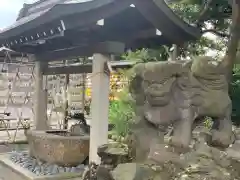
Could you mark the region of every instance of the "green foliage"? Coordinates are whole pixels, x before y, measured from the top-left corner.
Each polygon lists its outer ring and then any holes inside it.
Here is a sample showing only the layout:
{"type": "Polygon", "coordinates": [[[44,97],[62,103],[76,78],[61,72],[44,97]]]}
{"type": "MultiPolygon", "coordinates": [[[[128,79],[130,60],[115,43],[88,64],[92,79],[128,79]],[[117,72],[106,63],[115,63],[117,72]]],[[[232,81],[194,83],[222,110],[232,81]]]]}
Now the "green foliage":
{"type": "Polygon", "coordinates": [[[240,66],[238,65],[236,65],[233,71],[233,76],[231,89],[230,94],[232,101],[232,107],[233,105],[232,112],[232,119],[235,124],[240,125],[240,66]]]}
{"type": "Polygon", "coordinates": [[[227,0],[211,0],[211,2],[208,7],[206,7],[209,0],[177,0],[169,2],[169,5],[177,15],[178,15],[187,22],[191,24],[194,23],[199,20],[210,23],[214,26],[215,29],[219,30],[223,30],[225,31],[229,26],[229,22],[228,20],[231,15],[231,8],[229,5],[227,0]],[[204,11],[204,15],[203,17],[201,16],[203,11],[204,11]]]}
{"type": "Polygon", "coordinates": [[[122,57],[123,59],[133,61],[137,63],[145,62],[156,61],[160,61],[167,60],[169,56],[164,47],[161,47],[157,49],[142,49],[134,51],[129,51],[126,53],[122,55],[122,57]]]}
{"type": "Polygon", "coordinates": [[[208,117],[207,116],[204,120],[204,125],[207,129],[211,129],[213,125],[213,121],[212,118],[208,117]]]}
{"type": "MultiPolygon", "coordinates": [[[[174,12],[182,19],[188,23],[194,26],[201,28],[201,30],[211,29],[219,34],[227,34],[231,20],[229,19],[231,15],[231,8],[229,5],[227,0],[187,0],[170,0],[169,5],[174,12]]],[[[218,55],[223,51],[226,46],[226,38],[219,36],[219,40],[206,38],[204,35],[202,38],[196,42],[192,43],[186,43],[183,49],[184,54],[181,55],[184,57],[195,55],[201,55],[205,54],[209,50],[216,50],[218,55]]]]}
{"type": "Polygon", "coordinates": [[[128,51],[127,53],[123,54],[122,58],[128,60],[130,60],[136,62],[146,62],[150,60],[149,53],[148,55],[148,50],[146,49],[140,49],[142,50],[132,51],[128,51]]]}
{"type": "Polygon", "coordinates": [[[114,125],[113,131],[115,135],[116,135],[119,137],[126,137],[128,134],[130,130],[130,126],[133,121],[134,115],[135,117],[134,104],[129,97],[127,88],[122,91],[118,93],[117,98],[118,96],[119,100],[115,100],[110,102],[109,115],[109,119],[110,123],[114,125]]]}
{"type": "Polygon", "coordinates": [[[194,23],[198,17],[201,10],[199,4],[194,3],[196,2],[180,1],[182,2],[172,3],[170,5],[171,9],[180,17],[185,21],[190,24],[194,23]]]}

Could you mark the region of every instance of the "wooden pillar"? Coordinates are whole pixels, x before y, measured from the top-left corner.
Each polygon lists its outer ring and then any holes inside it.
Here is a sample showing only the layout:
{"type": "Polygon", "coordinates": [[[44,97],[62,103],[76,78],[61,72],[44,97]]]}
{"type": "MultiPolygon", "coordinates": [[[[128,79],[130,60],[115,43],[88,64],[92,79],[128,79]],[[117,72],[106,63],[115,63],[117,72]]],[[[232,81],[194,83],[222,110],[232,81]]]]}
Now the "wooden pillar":
{"type": "Polygon", "coordinates": [[[34,112],[34,121],[36,130],[46,130],[48,129],[47,116],[47,96],[48,98],[47,90],[45,86],[45,82],[46,84],[43,74],[43,70],[45,63],[44,63],[40,61],[35,61],[35,93],[34,112]]]}
{"type": "Polygon", "coordinates": [[[66,74],[65,81],[65,85],[64,89],[65,93],[64,91],[65,96],[64,99],[65,99],[64,106],[65,111],[64,114],[64,129],[68,129],[68,120],[69,112],[68,114],[69,108],[68,95],[68,91],[69,85],[70,75],[68,74],[66,74]]]}
{"type": "Polygon", "coordinates": [[[82,100],[81,105],[82,113],[86,112],[85,111],[85,100],[86,94],[85,96],[86,86],[86,75],[84,72],[82,75],[82,94],[81,94],[82,96],[82,100]]]}
{"type": "Polygon", "coordinates": [[[101,54],[94,54],[93,59],[92,84],[92,111],[91,109],[92,115],[91,123],[90,138],[90,162],[94,162],[98,164],[100,163],[100,159],[97,154],[97,151],[98,147],[104,144],[107,144],[108,140],[108,122],[109,100],[109,83],[110,79],[109,75],[104,72],[104,63],[110,60],[110,56],[105,55],[101,54]]]}
{"type": "MultiPolygon", "coordinates": [[[[81,78],[81,82],[82,80],[81,85],[81,90],[82,94],[80,95],[82,95],[81,102],[81,107],[82,113],[85,113],[85,101],[86,97],[85,93],[86,89],[86,74],[84,73],[82,73],[81,78]]],[[[84,58],[82,61],[82,65],[85,65],[85,63],[87,59],[88,58],[84,58]]]]}
{"type": "Polygon", "coordinates": [[[173,45],[174,49],[172,53],[173,53],[172,60],[173,61],[177,61],[178,58],[180,54],[180,49],[178,45],[175,44],[173,45]]]}

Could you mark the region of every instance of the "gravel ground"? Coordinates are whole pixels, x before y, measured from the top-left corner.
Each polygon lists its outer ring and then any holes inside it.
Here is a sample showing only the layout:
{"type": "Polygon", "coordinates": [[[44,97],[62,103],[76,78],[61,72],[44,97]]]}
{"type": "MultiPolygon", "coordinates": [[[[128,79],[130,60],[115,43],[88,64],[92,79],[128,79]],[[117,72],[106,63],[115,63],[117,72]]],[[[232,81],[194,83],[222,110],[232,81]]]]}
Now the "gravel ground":
{"type": "Polygon", "coordinates": [[[39,176],[44,175],[53,175],[70,172],[75,173],[83,173],[86,167],[85,165],[81,164],[80,164],[76,167],[64,167],[56,165],[52,165],[39,161],[36,159],[32,157],[30,157],[28,153],[24,152],[12,152],[10,158],[14,163],[19,165],[24,168],[30,171],[39,176]]]}

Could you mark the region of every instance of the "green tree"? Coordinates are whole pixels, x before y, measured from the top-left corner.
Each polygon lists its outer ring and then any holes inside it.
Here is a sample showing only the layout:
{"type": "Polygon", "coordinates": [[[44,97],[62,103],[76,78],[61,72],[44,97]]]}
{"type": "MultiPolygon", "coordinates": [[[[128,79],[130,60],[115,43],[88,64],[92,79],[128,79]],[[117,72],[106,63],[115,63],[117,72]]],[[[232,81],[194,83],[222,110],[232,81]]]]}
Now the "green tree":
{"type": "MultiPolygon", "coordinates": [[[[189,23],[201,28],[203,34],[208,32],[214,34],[218,36],[222,39],[223,43],[222,44],[226,46],[226,51],[224,59],[224,62],[228,70],[228,74],[231,78],[232,71],[236,58],[237,49],[239,41],[240,31],[240,1],[238,0],[193,0],[177,0],[173,1],[170,1],[169,5],[177,15],[178,14],[184,20],[189,23]]],[[[210,46],[211,49],[216,48],[221,48],[218,43],[209,43],[209,42],[204,44],[210,46]]],[[[204,41],[201,40],[197,43],[201,46],[204,41]]],[[[196,44],[193,44],[193,50],[196,49],[196,44]]],[[[192,44],[187,44],[186,47],[192,46],[192,44]]]]}

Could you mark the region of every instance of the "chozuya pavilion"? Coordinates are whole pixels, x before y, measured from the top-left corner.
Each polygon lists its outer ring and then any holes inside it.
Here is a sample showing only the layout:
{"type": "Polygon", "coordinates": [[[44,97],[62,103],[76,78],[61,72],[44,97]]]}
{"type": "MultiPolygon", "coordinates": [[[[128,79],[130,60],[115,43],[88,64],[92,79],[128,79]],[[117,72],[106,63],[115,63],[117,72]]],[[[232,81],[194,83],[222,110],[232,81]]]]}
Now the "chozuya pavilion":
{"type": "Polygon", "coordinates": [[[170,45],[175,44],[180,45],[187,41],[194,40],[200,37],[200,31],[184,22],[170,10],[164,0],[60,0],[41,0],[32,4],[25,4],[20,12],[16,22],[9,27],[3,30],[0,34],[0,45],[21,53],[31,54],[31,58],[36,62],[36,72],[35,107],[35,125],[37,130],[47,130],[46,117],[46,107],[44,99],[46,95],[45,88],[43,84],[44,73],[53,74],[59,70],[63,73],[80,73],[84,72],[84,67],[66,67],[52,68],[48,67],[48,62],[52,61],[68,59],[76,57],[88,57],[93,56],[92,69],[92,73],[95,74],[92,78],[92,114],[90,138],[90,161],[98,162],[97,147],[107,143],[108,137],[109,76],[104,69],[106,64],[110,59],[111,55],[117,55],[122,53],[128,49],[135,49],[144,47],[151,48],[161,45],[170,45]]]}

